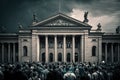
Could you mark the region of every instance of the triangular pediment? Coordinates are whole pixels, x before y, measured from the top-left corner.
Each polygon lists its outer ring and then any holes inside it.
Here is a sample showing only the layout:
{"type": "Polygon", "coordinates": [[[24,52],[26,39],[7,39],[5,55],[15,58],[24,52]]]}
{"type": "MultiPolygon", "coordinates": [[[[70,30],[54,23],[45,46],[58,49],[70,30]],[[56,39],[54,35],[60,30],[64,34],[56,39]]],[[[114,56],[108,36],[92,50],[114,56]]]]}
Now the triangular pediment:
{"type": "Polygon", "coordinates": [[[51,27],[63,26],[61,27],[70,26],[68,27],[73,26],[73,27],[76,26],[81,27],[79,26],[83,27],[87,26],[85,27],[92,27],[86,23],[84,23],[75,19],[63,14],[60,13],[56,15],[47,19],[40,22],[36,23],[31,26],[35,27],[39,27],[43,26],[41,27],[47,26],[48,27],[53,26],[51,27]]]}
{"type": "Polygon", "coordinates": [[[54,20],[43,25],[46,26],[77,26],[77,24],[73,23],[63,19],[58,19],[54,20]]]}

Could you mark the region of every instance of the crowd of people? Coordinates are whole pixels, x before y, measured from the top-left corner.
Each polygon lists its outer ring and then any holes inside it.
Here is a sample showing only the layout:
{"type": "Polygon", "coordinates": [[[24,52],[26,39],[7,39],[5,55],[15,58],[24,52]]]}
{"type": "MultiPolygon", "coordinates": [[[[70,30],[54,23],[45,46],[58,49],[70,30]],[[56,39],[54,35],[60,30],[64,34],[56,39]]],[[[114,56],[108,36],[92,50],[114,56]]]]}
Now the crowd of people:
{"type": "Polygon", "coordinates": [[[120,64],[118,63],[111,63],[113,64],[109,63],[110,64],[104,63],[96,64],[88,62],[89,63],[64,63],[60,62],[56,63],[48,63],[32,62],[23,62],[25,63],[8,64],[0,64],[0,80],[120,80],[120,64]]]}

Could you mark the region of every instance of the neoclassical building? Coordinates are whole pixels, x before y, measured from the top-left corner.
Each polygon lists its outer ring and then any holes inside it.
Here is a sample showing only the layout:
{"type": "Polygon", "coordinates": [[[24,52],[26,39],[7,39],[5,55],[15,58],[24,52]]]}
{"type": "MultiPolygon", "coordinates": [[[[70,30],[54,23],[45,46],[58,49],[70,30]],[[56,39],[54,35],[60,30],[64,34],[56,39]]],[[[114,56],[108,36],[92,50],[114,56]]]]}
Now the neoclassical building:
{"type": "Polygon", "coordinates": [[[99,23],[97,30],[92,30],[92,25],[91,27],[88,23],[79,21],[64,14],[60,13],[58,14],[53,16],[49,18],[42,21],[38,22],[34,19],[33,23],[26,29],[25,29],[21,26],[20,25],[19,32],[15,33],[0,33],[0,63],[5,63],[10,62],[8,63],[23,62],[100,62],[104,60],[104,61],[109,62],[116,62],[120,61],[120,35],[119,31],[115,34],[110,34],[103,32],[102,33],[101,26],[99,23]]]}

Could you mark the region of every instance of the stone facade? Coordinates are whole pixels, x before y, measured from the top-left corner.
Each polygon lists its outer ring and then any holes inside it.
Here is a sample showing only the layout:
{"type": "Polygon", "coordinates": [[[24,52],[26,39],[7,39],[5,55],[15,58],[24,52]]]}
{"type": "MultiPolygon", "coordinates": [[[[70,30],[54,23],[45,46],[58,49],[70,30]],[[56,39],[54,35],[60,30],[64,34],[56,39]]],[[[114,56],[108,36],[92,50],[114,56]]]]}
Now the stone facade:
{"type": "Polygon", "coordinates": [[[94,63],[100,62],[103,60],[107,62],[118,62],[120,57],[120,34],[106,34],[100,30],[94,30],[90,29],[93,27],[88,24],[77,20],[63,14],[60,13],[56,15],[40,22],[33,22],[33,23],[28,29],[20,28],[18,33],[10,33],[12,34],[6,33],[0,33],[0,57],[1,55],[0,62],[3,63],[8,62],[12,63],[19,62],[64,62],[90,62],[94,63]],[[110,48],[107,46],[111,46],[110,48]],[[14,44],[15,42],[15,46],[14,44]]]}

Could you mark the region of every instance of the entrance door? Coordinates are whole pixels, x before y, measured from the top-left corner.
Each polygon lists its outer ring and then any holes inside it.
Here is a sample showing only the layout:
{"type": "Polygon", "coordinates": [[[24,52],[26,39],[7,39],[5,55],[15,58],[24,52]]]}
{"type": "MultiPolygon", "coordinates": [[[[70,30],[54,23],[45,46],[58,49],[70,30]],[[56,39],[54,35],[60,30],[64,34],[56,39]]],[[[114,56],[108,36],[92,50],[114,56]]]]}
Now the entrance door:
{"type": "Polygon", "coordinates": [[[50,53],[49,56],[49,62],[53,62],[53,53],[50,53]]]}
{"type": "Polygon", "coordinates": [[[45,53],[42,53],[42,62],[45,62],[45,53]]]}
{"type": "Polygon", "coordinates": [[[71,58],[69,57],[71,57],[70,53],[67,53],[67,62],[70,62],[71,58]]]}
{"type": "Polygon", "coordinates": [[[62,53],[58,53],[58,61],[61,62],[62,62],[62,53]]]}
{"type": "Polygon", "coordinates": [[[78,53],[75,53],[75,62],[78,62],[78,53]]]}

